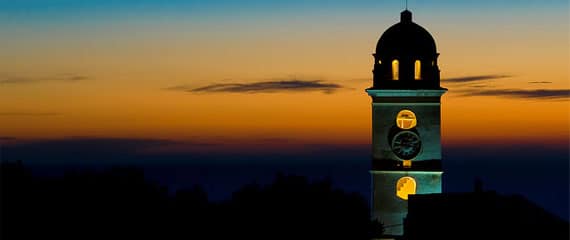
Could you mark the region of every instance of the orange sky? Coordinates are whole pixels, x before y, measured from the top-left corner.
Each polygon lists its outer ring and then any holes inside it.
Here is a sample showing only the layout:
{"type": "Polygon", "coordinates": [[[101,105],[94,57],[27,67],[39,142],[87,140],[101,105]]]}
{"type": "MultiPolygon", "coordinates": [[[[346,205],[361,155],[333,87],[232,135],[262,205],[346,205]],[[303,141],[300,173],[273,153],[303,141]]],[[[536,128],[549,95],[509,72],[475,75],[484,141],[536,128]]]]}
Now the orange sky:
{"type": "MultiPolygon", "coordinates": [[[[152,18],[101,20],[63,24],[30,22],[5,26],[0,43],[3,50],[0,54],[0,136],[24,139],[78,136],[93,137],[134,137],[236,142],[271,138],[290,139],[298,142],[351,143],[368,143],[370,139],[370,99],[363,90],[371,85],[372,53],[380,34],[398,20],[400,8],[392,8],[377,16],[368,11],[360,15],[349,12],[305,14],[290,18],[285,15],[269,18],[237,16],[233,19],[209,20],[205,19],[161,18],[156,21],[152,18]],[[286,79],[316,80],[343,85],[342,89],[329,94],[317,91],[262,93],[190,93],[165,89],[181,85],[196,88],[216,83],[245,83],[286,79]]],[[[445,144],[496,143],[508,141],[530,141],[566,143],[570,136],[568,96],[548,99],[510,95],[482,96],[463,96],[477,90],[472,85],[494,90],[569,89],[570,60],[568,13],[563,11],[533,13],[534,17],[527,17],[528,9],[515,9],[505,12],[496,11],[483,18],[470,14],[452,14],[438,15],[420,8],[414,11],[414,20],[429,30],[437,41],[443,86],[450,90],[443,98],[442,110],[443,140],[445,144]],[[482,75],[505,75],[509,77],[467,83],[446,83],[444,79],[482,75]]]]}

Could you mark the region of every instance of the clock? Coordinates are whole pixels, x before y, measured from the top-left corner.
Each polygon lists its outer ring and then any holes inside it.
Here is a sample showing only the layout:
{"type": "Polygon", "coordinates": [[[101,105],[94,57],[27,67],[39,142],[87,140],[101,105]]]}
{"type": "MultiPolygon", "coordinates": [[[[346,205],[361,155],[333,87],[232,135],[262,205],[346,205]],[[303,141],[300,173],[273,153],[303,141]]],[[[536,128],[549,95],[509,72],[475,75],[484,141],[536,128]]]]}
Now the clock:
{"type": "Polygon", "coordinates": [[[391,146],[393,153],[399,158],[403,160],[410,160],[417,156],[421,149],[421,141],[419,136],[415,132],[409,131],[401,131],[395,135],[392,139],[391,146]]]}

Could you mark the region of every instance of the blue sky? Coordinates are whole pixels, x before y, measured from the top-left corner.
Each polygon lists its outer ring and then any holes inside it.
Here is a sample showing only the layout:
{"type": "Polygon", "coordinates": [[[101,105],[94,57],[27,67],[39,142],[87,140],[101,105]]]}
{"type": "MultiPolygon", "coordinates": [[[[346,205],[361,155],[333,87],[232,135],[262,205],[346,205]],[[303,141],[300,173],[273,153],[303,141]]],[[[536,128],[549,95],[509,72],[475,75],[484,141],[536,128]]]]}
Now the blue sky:
{"type": "MultiPolygon", "coordinates": [[[[239,12],[256,13],[287,12],[294,15],[300,12],[320,10],[357,11],[368,9],[380,12],[399,10],[404,7],[404,1],[397,1],[363,0],[359,1],[343,0],[314,0],[310,1],[294,0],[263,1],[259,0],[247,0],[243,1],[231,0],[166,0],[162,1],[152,0],[125,0],[121,1],[109,0],[76,1],[72,0],[23,0],[13,1],[1,0],[0,5],[0,14],[24,17],[58,14],[66,15],[99,14],[104,15],[138,13],[199,14],[227,14],[232,15],[239,12]]],[[[478,14],[484,14],[488,12],[476,12],[481,10],[490,11],[507,11],[515,9],[526,9],[539,11],[544,8],[557,8],[563,11],[568,9],[568,1],[560,0],[541,1],[537,0],[506,1],[494,0],[466,1],[438,0],[430,1],[409,0],[409,9],[416,10],[427,10],[440,13],[444,12],[451,13],[452,11],[471,12],[478,14]]]]}

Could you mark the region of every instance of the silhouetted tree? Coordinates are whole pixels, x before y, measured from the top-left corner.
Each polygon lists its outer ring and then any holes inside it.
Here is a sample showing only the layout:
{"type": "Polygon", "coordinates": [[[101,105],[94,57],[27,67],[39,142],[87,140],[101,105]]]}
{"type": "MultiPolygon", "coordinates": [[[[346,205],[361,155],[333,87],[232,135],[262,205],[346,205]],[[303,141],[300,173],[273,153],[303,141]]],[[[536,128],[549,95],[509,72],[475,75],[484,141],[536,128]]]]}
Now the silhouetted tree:
{"type": "Polygon", "coordinates": [[[207,192],[199,186],[179,190],[169,195],[167,189],[147,181],[141,169],[129,167],[116,167],[101,171],[80,171],[68,172],[59,178],[34,177],[21,162],[13,163],[2,163],[0,167],[2,184],[1,223],[1,239],[107,239],[111,238],[138,239],[144,238],[167,239],[221,239],[225,238],[268,239],[304,239],[308,238],[325,239],[368,239],[380,229],[378,223],[369,221],[368,205],[362,196],[333,188],[330,179],[310,182],[306,177],[278,175],[271,185],[248,184],[232,194],[232,198],[222,202],[209,202],[207,192]]]}

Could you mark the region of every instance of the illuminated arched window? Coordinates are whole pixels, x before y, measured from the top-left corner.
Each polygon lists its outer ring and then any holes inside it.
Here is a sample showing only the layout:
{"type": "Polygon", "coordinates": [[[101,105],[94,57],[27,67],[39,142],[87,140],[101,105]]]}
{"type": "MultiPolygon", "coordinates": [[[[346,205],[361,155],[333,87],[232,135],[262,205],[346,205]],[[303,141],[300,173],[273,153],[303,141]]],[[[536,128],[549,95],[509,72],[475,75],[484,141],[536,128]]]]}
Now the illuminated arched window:
{"type": "Polygon", "coordinates": [[[416,180],[411,177],[403,177],[398,180],[396,188],[396,193],[399,198],[406,200],[408,199],[408,195],[417,193],[416,192],[416,180]]]}
{"type": "Polygon", "coordinates": [[[416,60],[415,63],[415,72],[414,79],[417,80],[421,80],[421,62],[420,60],[416,60]]]}
{"type": "Polygon", "coordinates": [[[396,59],[392,61],[392,80],[399,80],[399,61],[396,59]]]}
{"type": "Polygon", "coordinates": [[[417,125],[417,121],[416,116],[412,111],[405,109],[406,110],[402,110],[397,114],[396,121],[397,126],[402,129],[410,129],[416,126],[417,125]]]}

